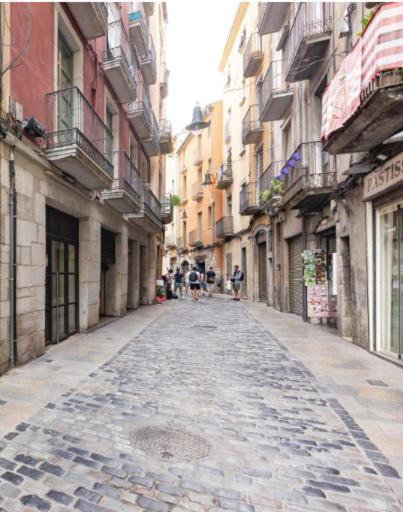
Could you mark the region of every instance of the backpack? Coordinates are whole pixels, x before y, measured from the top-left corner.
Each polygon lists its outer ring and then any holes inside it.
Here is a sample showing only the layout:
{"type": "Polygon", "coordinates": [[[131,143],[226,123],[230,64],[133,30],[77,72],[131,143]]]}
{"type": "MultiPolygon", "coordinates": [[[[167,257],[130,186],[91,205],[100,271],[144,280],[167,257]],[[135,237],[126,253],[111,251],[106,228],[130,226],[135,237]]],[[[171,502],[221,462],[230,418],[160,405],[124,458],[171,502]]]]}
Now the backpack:
{"type": "Polygon", "coordinates": [[[192,271],[189,276],[189,282],[195,283],[198,280],[197,273],[196,271],[192,271]]]}

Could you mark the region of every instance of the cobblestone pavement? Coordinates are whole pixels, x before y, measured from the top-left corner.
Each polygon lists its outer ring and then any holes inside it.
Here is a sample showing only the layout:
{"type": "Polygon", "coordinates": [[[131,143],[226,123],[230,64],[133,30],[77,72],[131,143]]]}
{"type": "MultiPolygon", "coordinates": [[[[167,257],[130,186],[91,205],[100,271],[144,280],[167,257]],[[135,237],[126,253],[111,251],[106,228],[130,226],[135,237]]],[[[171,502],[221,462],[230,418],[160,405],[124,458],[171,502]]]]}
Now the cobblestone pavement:
{"type": "Polygon", "coordinates": [[[178,512],[185,511],[330,511],[370,512],[403,510],[403,489],[399,475],[334,395],[321,385],[304,365],[292,355],[238,303],[218,298],[204,298],[197,305],[188,300],[171,303],[164,314],[78,385],[19,425],[0,441],[0,509],[8,511],[55,511],[78,510],[83,512],[130,511],[178,512]]]}

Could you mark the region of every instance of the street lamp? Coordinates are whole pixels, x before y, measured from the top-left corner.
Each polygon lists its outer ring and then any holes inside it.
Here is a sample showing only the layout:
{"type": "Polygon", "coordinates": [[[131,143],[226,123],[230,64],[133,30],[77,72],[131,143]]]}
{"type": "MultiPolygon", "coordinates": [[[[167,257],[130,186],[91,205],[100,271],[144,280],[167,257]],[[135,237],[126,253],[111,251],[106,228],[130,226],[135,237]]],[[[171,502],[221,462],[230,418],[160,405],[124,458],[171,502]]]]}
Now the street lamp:
{"type": "Polygon", "coordinates": [[[209,122],[203,121],[201,108],[197,101],[196,105],[193,110],[192,122],[188,125],[186,126],[186,130],[191,131],[199,131],[199,130],[207,128],[209,126],[209,122]]]}

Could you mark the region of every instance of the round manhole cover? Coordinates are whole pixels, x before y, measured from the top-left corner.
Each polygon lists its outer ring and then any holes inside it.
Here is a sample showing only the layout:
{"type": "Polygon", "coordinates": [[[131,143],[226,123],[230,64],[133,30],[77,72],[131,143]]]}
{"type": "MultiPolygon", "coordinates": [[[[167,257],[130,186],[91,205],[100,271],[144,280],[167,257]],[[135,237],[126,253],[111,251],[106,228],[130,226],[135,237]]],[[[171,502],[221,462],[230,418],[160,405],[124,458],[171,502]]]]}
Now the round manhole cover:
{"type": "Polygon", "coordinates": [[[208,442],[200,436],[187,432],[179,430],[154,427],[146,427],[137,430],[131,434],[131,438],[134,445],[146,454],[154,456],[168,462],[189,462],[197,460],[207,456],[210,450],[210,446],[208,442]]]}

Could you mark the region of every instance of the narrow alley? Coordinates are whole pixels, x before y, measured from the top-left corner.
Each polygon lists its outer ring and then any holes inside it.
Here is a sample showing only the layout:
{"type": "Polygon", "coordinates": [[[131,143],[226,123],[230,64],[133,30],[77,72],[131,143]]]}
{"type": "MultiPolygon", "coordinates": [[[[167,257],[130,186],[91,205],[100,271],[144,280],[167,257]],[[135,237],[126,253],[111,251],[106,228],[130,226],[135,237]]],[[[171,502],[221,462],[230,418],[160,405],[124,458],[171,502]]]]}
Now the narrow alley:
{"type": "Polygon", "coordinates": [[[324,330],[302,324],[298,318],[255,304],[234,302],[222,297],[204,298],[196,305],[188,298],[155,308],[146,307],[88,335],[77,335],[34,361],[3,376],[0,386],[0,419],[6,419],[8,406],[15,414],[2,424],[3,439],[0,443],[0,508],[7,511],[146,511],[163,512],[232,510],[242,512],[282,510],[299,512],[304,510],[361,512],[396,511],[403,510],[403,487],[399,476],[403,463],[386,432],[380,429],[401,422],[403,395],[399,368],[373,356],[324,330]],[[321,360],[312,349],[312,332],[328,338],[321,360]],[[271,323],[278,338],[266,329],[271,323]],[[383,373],[382,380],[366,380],[383,373]],[[367,376],[365,364],[372,366],[367,376]]]}

